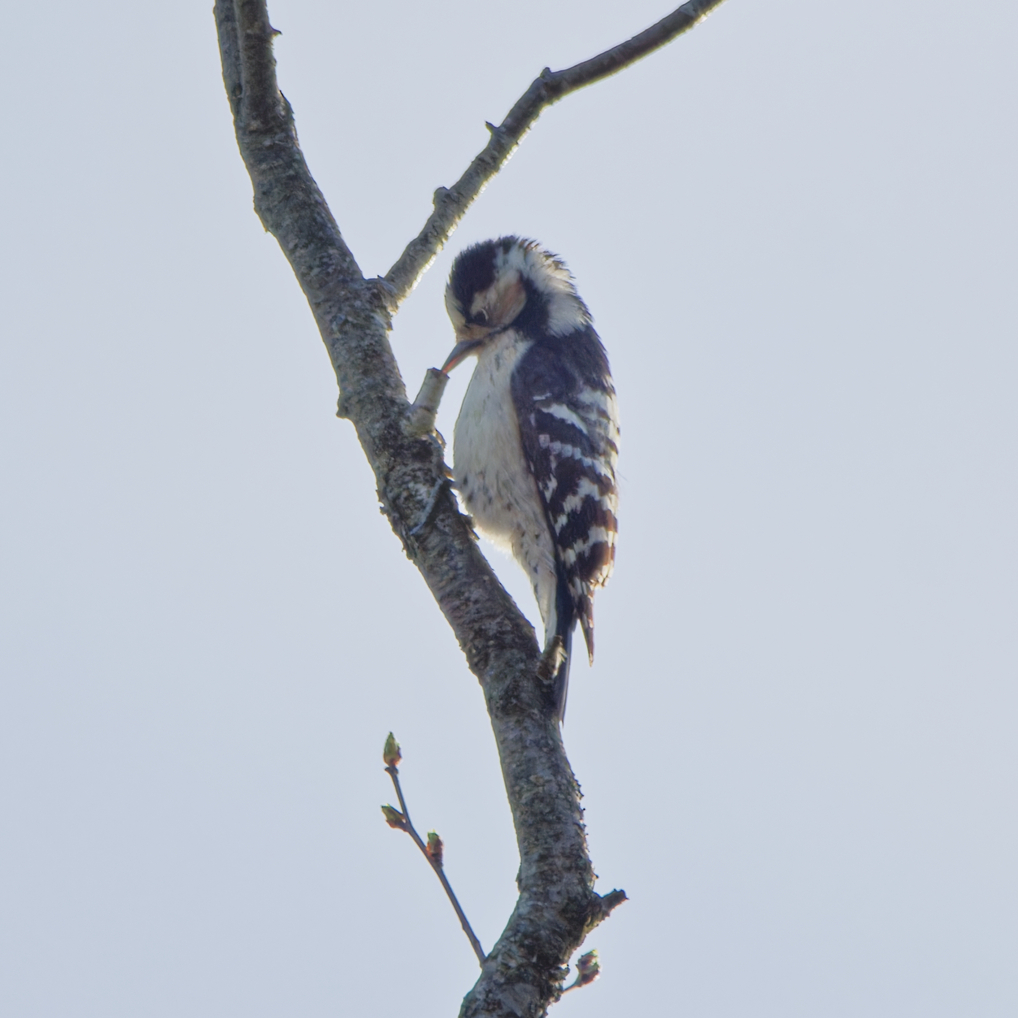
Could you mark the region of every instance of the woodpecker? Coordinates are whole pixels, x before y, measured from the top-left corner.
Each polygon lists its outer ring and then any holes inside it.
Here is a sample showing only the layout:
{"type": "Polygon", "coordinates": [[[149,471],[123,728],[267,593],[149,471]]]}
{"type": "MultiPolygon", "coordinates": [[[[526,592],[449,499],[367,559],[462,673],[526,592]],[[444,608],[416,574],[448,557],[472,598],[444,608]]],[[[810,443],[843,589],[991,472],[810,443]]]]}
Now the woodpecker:
{"type": "Polygon", "coordinates": [[[606,353],[566,265],[535,242],[510,236],[477,244],[462,251],[453,264],[444,300],[458,341],[441,369],[446,373],[471,354],[478,358],[454,430],[454,475],[458,491],[479,532],[510,551],[531,579],[546,634],[541,673],[553,681],[554,706],[560,720],[564,719],[572,632],[579,622],[591,663],[594,649],[592,604],[595,591],[606,583],[613,569],[617,524],[618,410],[606,353]]]}

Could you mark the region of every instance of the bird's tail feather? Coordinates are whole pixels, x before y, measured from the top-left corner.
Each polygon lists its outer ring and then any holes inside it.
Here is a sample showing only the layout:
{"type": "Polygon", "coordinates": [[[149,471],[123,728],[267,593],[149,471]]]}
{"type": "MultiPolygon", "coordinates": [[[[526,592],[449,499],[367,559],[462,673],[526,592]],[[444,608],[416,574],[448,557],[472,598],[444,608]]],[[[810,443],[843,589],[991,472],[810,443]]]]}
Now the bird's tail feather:
{"type": "Polygon", "coordinates": [[[553,696],[558,719],[560,723],[564,722],[568,689],[570,663],[571,659],[572,627],[571,626],[561,635],[563,646],[563,653],[561,662],[554,678],[553,696]]]}
{"type": "Polygon", "coordinates": [[[576,611],[564,572],[560,570],[558,579],[556,603],[556,636],[561,639],[562,656],[558,669],[555,673],[553,691],[555,708],[560,723],[564,723],[571,656],[572,635],[576,624],[576,611]]]}

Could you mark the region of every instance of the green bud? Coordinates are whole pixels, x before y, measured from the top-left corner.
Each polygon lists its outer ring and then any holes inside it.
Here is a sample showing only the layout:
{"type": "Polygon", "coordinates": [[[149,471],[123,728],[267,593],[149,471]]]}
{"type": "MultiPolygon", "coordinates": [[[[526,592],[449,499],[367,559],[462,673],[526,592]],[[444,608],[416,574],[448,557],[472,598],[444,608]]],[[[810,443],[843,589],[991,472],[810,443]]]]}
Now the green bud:
{"type": "Polygon", "coordinates": [[[584,954],[577,959],[576,964],[577,973],[576,986],[585,986],[597,979],[600,973],[600,966],[598,956],[595,949],[584,954]]]}
{"type": "Polygon", "coordinates": [[[390,732],[385,742],[383,750],[383,760],[387,767],[396,767],[402,759],[399,745],[396,740],[392,732],[390,732]]]}
{"type": "Polygon", "coordinates": [[[426,846],[428,855],[437,866],[441,867],[443,862],[443,842],[436,832],[432,831],[427,834],[427,844],[426,846]]]}
{"type": "Polygon", "coordinates": [[[395,829],[405,830],[405,817],[401,812],[390,805],[382,805],[381,809],[388,825],[395,829]]]}

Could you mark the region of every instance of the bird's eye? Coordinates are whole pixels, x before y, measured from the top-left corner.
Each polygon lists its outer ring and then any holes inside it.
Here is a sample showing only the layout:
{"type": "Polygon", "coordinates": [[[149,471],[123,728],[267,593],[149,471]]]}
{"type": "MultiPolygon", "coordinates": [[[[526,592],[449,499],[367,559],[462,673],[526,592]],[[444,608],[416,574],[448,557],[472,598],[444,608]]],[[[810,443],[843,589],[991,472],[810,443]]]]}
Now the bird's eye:
{"type": "Polygon", "coordinates": [[[488,313],[484,308],[479,309],[475,316],[480,324],[487,324],[488,320],[488,313]]]}

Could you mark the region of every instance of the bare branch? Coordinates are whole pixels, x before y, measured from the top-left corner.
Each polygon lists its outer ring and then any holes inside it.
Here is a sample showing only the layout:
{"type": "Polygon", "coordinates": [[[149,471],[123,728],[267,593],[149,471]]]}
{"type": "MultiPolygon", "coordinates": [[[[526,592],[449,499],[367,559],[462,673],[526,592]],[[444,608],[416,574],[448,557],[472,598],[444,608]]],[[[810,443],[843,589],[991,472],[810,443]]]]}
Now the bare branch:
{"type": "Polygon", "coordinates": [[[500,126],[485,123],[491,135],[487,144],[452,188],[439,188],[434,194],[434,210],[421,232],[407,247],[385,277],[393,289],[397,305],[409,294],[449,238],[468,208],[512,154],[544,109],[570,93],[616,73],[669,42],[701,21],[724,0],[690,0],[656,23],[630,39],[592,58],[560,71],[544,70],[512,108],[500,126]]]}
{"type": "Polygon", "coordinates": [[[271,43],[274,32],[270,25],[265,4],[259,0],[238,0],[235,4],[239,23],[244,26],[239,36],[241,56],[240,67],[242,116],[251,129],[261,127],[266,130],[281,127],[286,120],[276,80],[275,63],[271,43]]]}
{"type": "Polygon", "coordinates": [[[349,283],[361,281],[363,277],[307,167],[297,144],[290,107],[277,88],[272,42],[274,32],[270,25],[264,0],[217,0],[215,12],[222,50],[224,80],[234,114],[237,141],[254,186],[255,209],[265,228],[275,235],[291,263],[316,316],[329,310],[316,307],[328,295],[345,292],[349,283]]]}
{"type": "Polygon", "coordinates": [[[298,145],[290,107],[277,88],[270,26],[264,0],[215,0],[225,87],[233,110],[238,145],[252,181],[257,215],[279,243],[307,298],[341,387],[339,415],[350,419],[374,472],[381,508],[434,595],[483,690],[499,754],[520,854],[518,903],[501,937],[483,962],[481,978],[463,1002],[462,1017],[516,1018],[541,1015],[560,992],[564,964],[588,934],[625,896],[621,890],[598,896],[586,844],[579,790],[564,751],[550,690],[535,678],[540,654],[533,629],[494,576],[445,482],[447,469],[434,434],[421,434],[440,386],[431,380],[416,408],[411,408],[388,339],[393,313],[482,186],[497,171],[544,106],[573,90],[616,71],[693,25],[721,0],[692,1],[635,39],[573,69],[540,77],[517,104],[454,189],[436,193],[436,213],[385,280],[364,278],[306,165],[298,145]]]}

